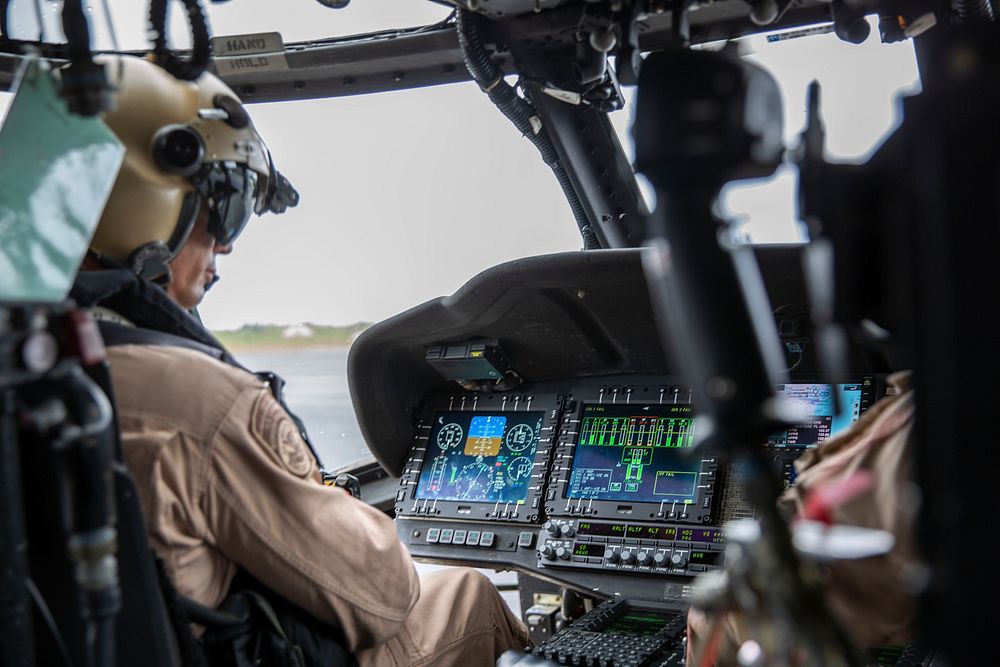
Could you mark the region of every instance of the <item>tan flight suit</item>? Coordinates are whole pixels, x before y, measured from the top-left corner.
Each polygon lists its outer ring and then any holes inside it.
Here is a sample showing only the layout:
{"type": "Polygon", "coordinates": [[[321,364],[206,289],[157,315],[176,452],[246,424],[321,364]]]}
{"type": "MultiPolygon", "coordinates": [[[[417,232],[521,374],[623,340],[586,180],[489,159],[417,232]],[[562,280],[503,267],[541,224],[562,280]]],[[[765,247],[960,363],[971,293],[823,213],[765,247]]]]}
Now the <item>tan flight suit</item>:
{"type": "MultiPolygon", "coordinates": [[[[795,464],[798,473],[795,484],[779,499],[779,507],[788,517],[802,512],[807,496],[815,489],[844,479],[859,470],[873,474],[872,488],[829,512],[833,523],[880,529],[892,533],[896,543],[888,555],[858,560],[838,561],[829,567],[825,593],[828,606],[858,647],[866,648],[905,643],[911,639],[916,619],[916,590],[913,585],[922,570],[913,539],[918,500],[913,479],[911,434],[914,410],[910,373],[904,372],[889,376],[889,395],[877,402],[850,429],[805,452],[795,464]]],[[[748,620],[732,614],[723,623],[723,637],[716,665],[736,665],[735,650],[739,642],[750,637],[748,620]]],[[[689,649],[698,651],[710,632],[710,622],[704,614],[692,609],[688,619],[689,649]]]]}
{"type": "Polygon", "coordinates": [[[492,665],[503,651],[529,644],[527,629],[512,614],[488,579],[473,570],[445,570],[420,579],[389,518],[338,488],[322,486],[314,458],[288,415],[259,378],[193,350],[173,347],[124,345],[108,349],[120,418],[126,462],[135,479],[152,544],[180,593],[213,608],[223,600],[238,567],[318,618],[342,628],[348,647],[362,665],[492,665]]]}

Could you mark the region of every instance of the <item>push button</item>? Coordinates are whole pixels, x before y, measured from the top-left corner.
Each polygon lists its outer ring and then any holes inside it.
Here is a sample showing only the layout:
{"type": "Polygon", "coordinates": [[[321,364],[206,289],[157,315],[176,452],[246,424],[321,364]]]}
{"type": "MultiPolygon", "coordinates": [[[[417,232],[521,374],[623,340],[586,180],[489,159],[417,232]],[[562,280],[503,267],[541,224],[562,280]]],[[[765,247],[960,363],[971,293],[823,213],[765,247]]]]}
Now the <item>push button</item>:
{"type": "Polygon", "coordinates": [[[440,535],[439,542],[442,544],[451,544],[453,537],[454,533],[454,529],[442,529],[440,535]]]}
{"type": "Polygon", "coordinates": [[[466,545],[471,546],[476,546],[479,544],[480,536],[481,535],[480,531],[468,531],[467,537],[465,543],[466,545]]]}
{"type": "Polygon", "coordinates": [[[482,531],[480,539],[479,546],[488,548],[493,547],[495,540],[495,533],[488,531],[482,531]]]}
{"type": "Polygon", "coordinates": [[[436,543],[439,541],[440,533],[440,529],[436,528],[432,528],[427,530],[425,541],[428,543],[436,543]]]}
{"type": "Polygon", "coordinates": [[[467,530],[455,530],[452,543],[456,545],[464,545],[466,541],[467,530]]]}
{"type": "Polygon", "coordinates": [[[526,531],[520,533],[518,539],[518,547],[525,548],[532,548],[534,541],[534,533],[526,531]]]}

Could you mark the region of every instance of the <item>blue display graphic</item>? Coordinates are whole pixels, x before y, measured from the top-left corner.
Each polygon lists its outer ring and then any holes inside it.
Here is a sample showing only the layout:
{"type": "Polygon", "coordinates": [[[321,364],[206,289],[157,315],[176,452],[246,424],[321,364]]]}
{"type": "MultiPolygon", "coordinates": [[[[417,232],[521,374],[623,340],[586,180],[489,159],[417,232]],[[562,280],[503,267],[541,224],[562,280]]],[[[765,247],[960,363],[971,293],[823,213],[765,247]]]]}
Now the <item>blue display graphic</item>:
{"type": "Polygon", "coordinates": [[[861,382],[837,385],[841,404],[841,414],[834,414],[833,395],[831,384],[786,384],[776,388],[786,399],[795,403],[810,416],[804,422],[770,437],[767,445],[774,447],[806,447],[813,446],[847,428],[859,419],[862,399],[863,389],[861,382]]]}
{"type": "Polygon", "coordinates": [[[702,460],[690,456],[690,448],[694,441],[695,423],[691,405],[599,405],[587,404],[583,410],[567,493],[568,498],[687,504],[694,503],[697,499],[702,460]]]}
{"type": "Polygon", "coordinates": [[[418,483],[416,498],[446,501],[460,501],[522,504],[527,497],[544,413],[539,411],[499,413],[443,412],[435,413],[424,462],[418,483]]]}

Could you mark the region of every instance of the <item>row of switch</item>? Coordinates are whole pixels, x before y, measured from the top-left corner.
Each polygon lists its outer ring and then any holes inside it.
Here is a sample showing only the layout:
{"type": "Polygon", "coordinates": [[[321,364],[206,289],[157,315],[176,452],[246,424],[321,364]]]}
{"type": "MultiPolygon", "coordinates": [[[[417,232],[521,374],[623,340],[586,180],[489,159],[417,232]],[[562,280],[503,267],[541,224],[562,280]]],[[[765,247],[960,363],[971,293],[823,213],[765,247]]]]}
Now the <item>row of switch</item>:
{"type": "MultiPolygon", "coordinates": [[[[628,550],[613,549],[606,555],[606,562],[615,564],[683,568],[688,564],[688,555],[680,550],[669,554],[663,551],[652,552],[644,550],[636,552],[628,550]]],[[[557,559],[569,561],[573,558],[573,552],[570,547],[547,544],[539,550],[540,557],[546,560],[553,561],[557,559]]],[[[589,558],[586,562],[590,562],[589,558]]]]}
{"type": "MultiPolygon", "coordinates": [[[[426,533],[425,542],[431,544],[445,544],[486,547],[492,547],[497,539],[493,531],[480,531],[474,530],[429,528],[426,533]]],[[[518,534],[517,546],[521,548],[531,548],[534,543],[534,533],[529,531],[523,531],[518,534]]]]}
{"type": "Polygon", "coordinates": [[[431,528],[427,530],[425,541],[432,544],[447,544],[486,547],[493,547],[495,542],[495,533],[491,531],[481,531],[458,529],[447,529],[431,528]]]}
{"type": "MultiPolygon", "coordinates": [[[[495,509],[485,515],[489,517],[504,519],[511,519],[515,520],[520,518],[524,515],[519,511],[525,507],[519,504],[512,508],[495,509]]],[[[416,501],[408,513],[415,514],[439,515],[443,513],[437,507],[436,501],[429,504],[426,500],[422,505],[416,501]]],[[[409,491],[404,488],[397,492],[396,499],[397,502],[404,502],[409,491]]],[[[534,497],[530,503],[530,508],[534,510],[538,508],[539,504],[539,497],[534,497]]],[[[408,485],[411,480],[403,480],[402,485],[408,485]]]]}
{"type": "Polygon", "coordinates": [[[688,557],[686,553],[678,551],[668,554],[663,551],[652,552],[644,550],[636,552],[624,550],[611,549],[606,558],[607,562],[614,564],[619,562],[624,565],[633,565],[662,567],[683,568],[688,564],[688,557]]]}

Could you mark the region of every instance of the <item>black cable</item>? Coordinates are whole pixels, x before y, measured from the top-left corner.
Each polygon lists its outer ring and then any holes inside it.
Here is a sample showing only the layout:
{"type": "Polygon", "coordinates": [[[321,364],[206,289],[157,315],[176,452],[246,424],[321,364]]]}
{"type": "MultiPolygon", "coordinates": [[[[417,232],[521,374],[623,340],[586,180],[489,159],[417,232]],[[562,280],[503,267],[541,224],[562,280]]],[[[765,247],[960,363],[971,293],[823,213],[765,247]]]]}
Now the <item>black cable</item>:
{"type": "Polygon", "coordinates": [[[560,161],[550,164],[550,165],[560,186],[565,194],[574,217],[577,223],[584,241],[584,246],[587,250],[601,247],[591,226],[585,210],[567,172],[560,161]]]}
{"type": "Polygon", "coordinates": [[[153,40],[153,53],[156,63],[177,78],[189,81],[197,80],[208,68],[211,59],[210,40],[210,31],[207,16],[199,0],[181,0],[185,8],[192,36],[192,54],[190,60],[185,60],[175,55],[169,48],[167,32],[167,12],[169,0],[150,0],[148,20],[153,40]]]}
{"type": "Polygon", "coordinates": [[[578,194],[545,128],[540,126],[536,110],[525,100],[517,95],[516,90],[504,80],[502,70],[493,62],[480,37],[480,16],[472,12],[461,9],[456,14],[458,38],[467,70],[483,91],[516,128],[535,145],[541,154],[543,160],[552,170],[567,199],[584,241],[584,248],[592,249],[600,246],[578,194]]]}
{"type": "Polygon", "coordinates": [[[48,631],[58,654],[63,665],[67,667],[72,667],[72,663],[63,637],[47,604],[39,591],[33,581],[29,578],[25,583],[30,596],[38,614],[48,631]]]}
{"type": "Polygon", "coordinates": [[[65,0],[61,16],[62,25],[69,49],[69,57],[72,63],[84,63],[93,62],[90,46],[90,32],[86,14],[84,10],[82,0],[65,0]]]}
{"type": "Polygon", "coordinates": [[[34,5],[39,34],[38,37],[38,41],[44,43],[45,41],[45,36],[44,15],[41,6],[41,0],[35,0],[34,5]]]}
{"type": "Polygon", "coordinates": [[[95,116],[102,112],[112,109],[114,105],[113,92],[107,80],[105,66],[94,61],[90,40],[90,28],[82,0],[65,0],[61,14],[61,22],[67,42],[67,48],[70,64],[61,70],[60,96],[66,101],[70,113],[88,117],[95,116]]]}

